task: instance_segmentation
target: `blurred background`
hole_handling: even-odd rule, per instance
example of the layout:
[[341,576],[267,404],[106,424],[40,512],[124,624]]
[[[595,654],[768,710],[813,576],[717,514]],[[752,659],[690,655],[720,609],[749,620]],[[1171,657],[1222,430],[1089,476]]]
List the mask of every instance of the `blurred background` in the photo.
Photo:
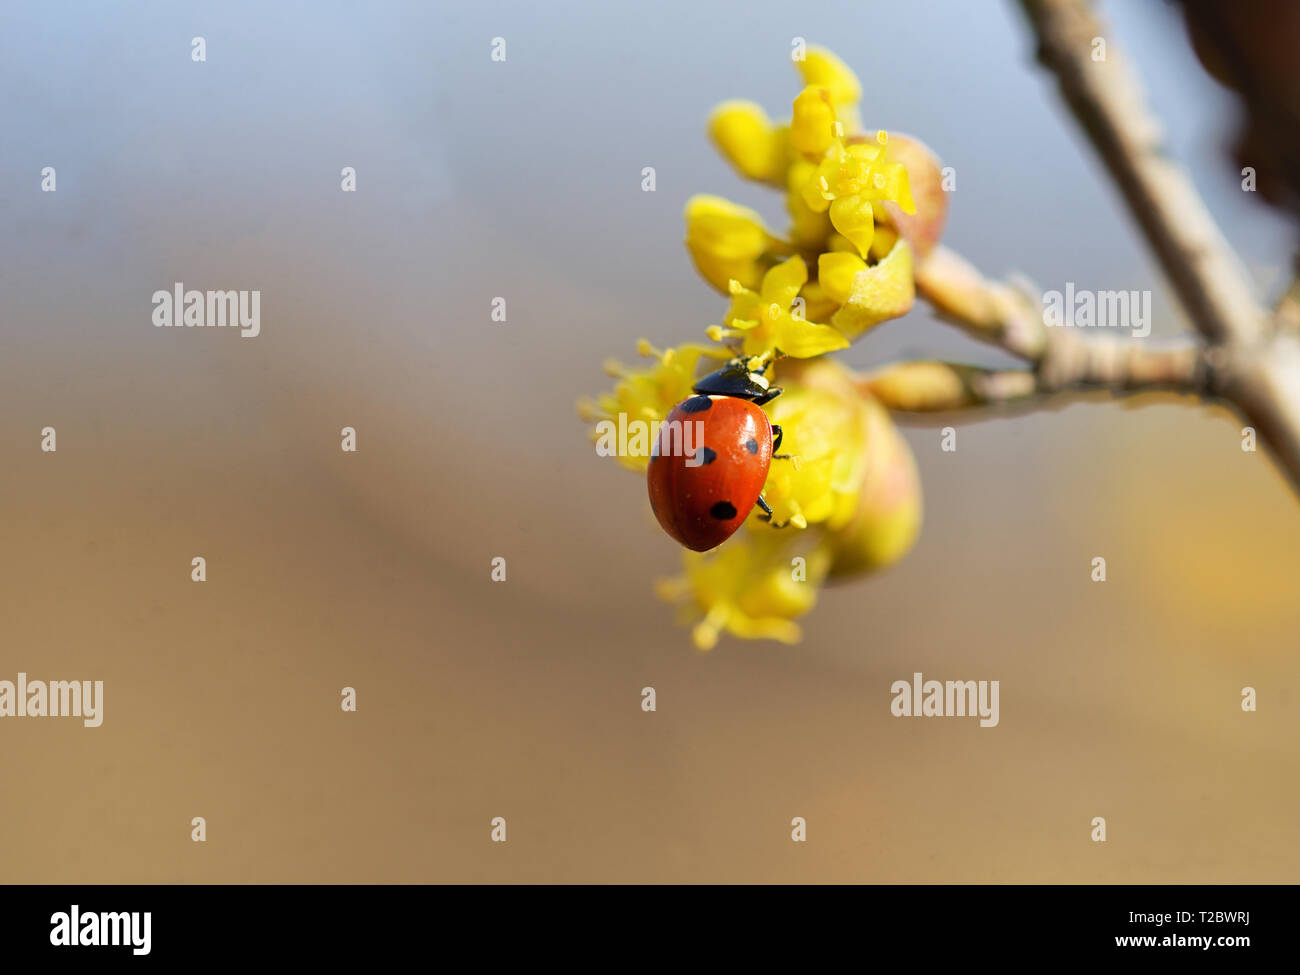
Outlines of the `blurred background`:
[[[945,240],[992,276],[1022,270],[1044,288],[1153,289],[1153,338],[1181,333],[1186,323],[1120,201],[1039,69],[1019,11],[1008,3],[662,3],[4,4],[0,18],[0,501],[0,678],[105,680],[103,727],[67,720],[0,720],[0,882],[645,882],[852,881],[1294,882],[1300,875],[1297,656],[1300,508],[1265,454],[1240,451],[1240,422],[1221,409],[1171,401],[1085,402],[1017,418],[959,422],[959,451],[940,452],[938,427],[905,429],[923,475],[927,521],[912,555],[885,574],[825,592],[799,647],[731,640],[702,655],[652,592],[652,580],[677,572],[680,550],[654,526],[642,480],[595,454],[573,404],[607,387],[604,359],[633,360],[638,336],[662,346],[700,337],[726,303],[695,275],[682,244],[682,207],[692,192],[720,193],[785,226],[780,196],[737,179],[704,137],[707,112],[726,97],[754,98],[781,119],[798,89],[791,38],[830,46],[863,78],[865,124],[919,135],[957,172]],[[1242,187],[1229,151],[1236,103],[1195,61],[1178,8],[1153,0],[1103,8],[1213,213],[1267,296],[1284,281],[1295,229]],[[912,675],[1001,681],[1001,724],[891,718],[889,686]],[[151,293],[180,281],[195,289],[261,289],[262,334],[152,327]],[[844,356],[855,367],[920,354],[996,364],[1006,361],[919,310],[878,330]],[[489,842],[493,816],[508,819],[508,843]],[[1092,817],[1107,817],[1108,843],[1089,841]],[[808,843],[790,842],[791,817],[807,818]],[[358,712],[339,711],[341,687],[357,688]],[[341,427],[357,428],[358,452],[339,450]],[[57,428],[57,454],[39,450],[43,426]],[[1258,713],[1240,711],[1244,685],[1258,689]],[[189,581],[195,555],[208,559],[208,582]],[[1108,582],[1089,581],[1095,555],[1107,558]],[[190,841],[192,817],[206,817],[208,842]],[[356,168],[357,193],[340,192],[342,167]],[[44,166],[56,167],[57,193],[39,191]],[[490,321],[493,297],[507,298],[508,322]],[[206,38],[207,62],[191,62],[191,37]],[[657,688],[657,713],[639,709],[645,685]],[[656,167],[657,191],[641,192],[642,167]],[[507,559],[507,582],[489,579],[496,556]]]

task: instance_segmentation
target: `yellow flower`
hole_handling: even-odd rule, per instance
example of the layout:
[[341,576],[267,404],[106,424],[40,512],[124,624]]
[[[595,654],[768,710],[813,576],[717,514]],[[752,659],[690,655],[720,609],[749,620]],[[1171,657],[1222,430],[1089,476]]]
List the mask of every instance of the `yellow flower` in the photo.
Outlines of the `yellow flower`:
[[[802,130],[795,125],[781,125],[772,121],[761,106],[749,100],[730,100],[718,105],[710,115],[708,126],[709,136],[720,152],[744,178],[780,187],[784,185],[792,151],[809,151],[796,146],[810,137],[824,138],[827,122],[840,121],[842,134],[849,135],[861,131],[857,105],[862,93],[860,83],[852,71],[830,51],[817,46],[808,46],[803,60],[795,62],[809,93],[802,104],[796,99],[795,114],[797,119],[806,108]],[[830,143],[825,140],[815,152],[818,158]],[[819,137],[813,134],[819,127],[824,134]]]
[[869,329],[883,321],[901,316],[910,310],[916,296],[911,249],[905,241],[895,235],[893,247],[880,263],[870,266],[853,252],[830,252],[821,254],[818,259],[818,285],[828,297],[842,306],[831,318],[832,325],[850,341],[856,340]]
[[[853,341],[881,322],[907,314],[917,296],[917,282],[914,277],[910,246],[903,238],[896,238],[891,251],[877,264],[855,269],[850,288],[839,311],[830,320],[844,337]],[[844,269],[838,268],[831,276],[839,280],[830,287],[838,288]],[[818,274],[822,273],[822,259],[833,255],[822,255],[818,260]],[[822,281],[822,287],[831,293],[826,281]]]
[[[850,384],[828,382],[822,375],[842,376],[845,369],[832,359],[817,359],[799,363],[781,362],[775,378],[785,391],[766,406],[772,422],[783,427],[784,435],[781,451],[792,458],[772,460],[763,496],[773,510],[772,524],[801,528],[819,524],[834,530],[847,522],[855,509],[862,477],[866,445],[862,398]],[[758,530],[772,530],[756,517],[750,521]]]
[[765,255],[790,253],[790,246],[771,235],[755,212],[716,196],[696,195],[688,201],[685,212],[686,226],[685,242],[697,270],[714,287],[726,293],[733,278],[748,288],[759,287],[765,269],[771,262],[761,260]]
[[[910,449],[885,408],[864,389],[859,379],[832,358],[784,364],[796,370],[785,384],[807,394],[815,393],[839,402],[845,416],[836,430],[833,414],[823,406],[822,429],[814,435],[835,437],[832,446],[842,467],[830,486],[837,498],[833,515],[824,524],[823,538],[833,557],[830,572],[831,579],[873,571],[895,563],[911,549],[920,531],[922,503],[919,475]],[[770,472],[766,492],[769,501],[776,493],[773,476]],[[793,429],[796,418],[791,416],[787,429]],[[807,416],[798,416],[798,421],[807,424]],[[846,417],[850,411],[853,415],[852,424]]]
[[[676,404],[691,395],[701,358],[725,359],[729,357],[727,350],[696,343],[689,343],[662,351],[656,349],[643,339],[638,342],[638,354],[655,359],[654,363],[637,371],[612,361],[606,364],[606,372],[620,379],[613,390],[592,400],[588,398],[577,403],[581,418],[598,425],[591,432],[592,442],[599,442],[619,426],[620,414],[624,417],[625,428],[634,421],[639,421],[639,429],[646,430],[646,425],[662,421]],[[647,436],[643,451],[618,451],[616,455],[620,465],[643,473],[647,467],[650,444]],[[627,445],[632,446],[635,440],[629,436]]]
[[816,540],[771,530],[734,537],[723,546],[708,553],[684,552],[684,576],[658,582],[657,593],[667,601],[684,603],[681,615],[684,622],[694,622],[692,633],[694,644],[701,650],[712,649],[723,631],[745,639],[773,639],[792,644],[802,638],[799,626],[792,621],[807,613],[815,605],[818,587],[825,578],[833,554]]
[[861,127],[857,114],[857,105],[862,93],[858,78],[848,66],[829,50],[818,46],[809,46],[806,50],[804,60],[795,62],[806,86],[822,88],[826,90],[837,115],[849,133],[860,131]]
[[[884,205],[890,224],[907,240],[918,260],[922,260],[933,250],[942,234],[946,218],[949,194],[945,189],[945,175],[939,159],[929,147],[916,138],[894,133],[889,138],[886,153],[889,160],[903,165],[907,173],[909,190],[915,205],[915,213],[905,214],[896,204],[888,203]],[[878,240],[873,242],[874,253]]]
[[731,100],[717,106],[710,117],[708,125],[709,136],[722,155],[747,179],[781,185],[786,165],[786,128],[772,123],[761,106],[749,101]]
[[[580,414],[598,424],[593,436],[599,453],[615,453],[624,467],[645,473],[650,443],[640,449],[630,428],[652,427],[692,392],[697,376],[736,354],[752,358],[751,369],[774,363],[772,377],[785,391],[763,407],[784,432],[781,455],[771,461],[762,495],[773,512],[769,521],[756,506],[739,533],[707,553],[684,552],[684,574],[658,584],[659,594],[679,604],[699,649],[711,649],[723,634],[795,642],[801,637],[797,620],[814,606],[822,583],[889,565],[903,557],[915,542],[921,519],[920,483],[910,450],[869,383],[824,354],[846,347],[878,323],[907,313],[915,299],[914,261],[931,253],[942,229],[947,201],[938,160],[924,145],[908,137],[862,136],[858,114],[861,86],[854,73],[828,50],[812,47],[798,65],[805,87],[794,100],[789,124],[774,123],[753,101],[728,101],[709,117],[709,137],[743,177],[783,189],[791,226],[785,240],[768,230],[755,212],[716,196],[692,196],[685,209],[685,244],[702,278],[731,297],[724,323],[707,330],[716,345],[686,344],[660,352],[643,340],[637,348],[654,361],[636,370],[613,363],[606,367],[619,380],[611,392],[579,404]],[[616,423],[618,450],[604,449]],[[817,280],[808,279],[815,258]]]
[[807,280],[807,268],[802,258],[795,256],[768,270],[763,276],[760,292],[756,293],[734,280],[730,284],[732,302],[723,327],[710,327],[709,336],[716,341],[738,338],[743,340],[743,353],[748,356],[765,356],[774,352],[797,358],[804,358],[847,347],[849,343],[840,333],[830,326],[807,321],[802,306],[797,307],[798,315],[791,311],[800,290]]
[[906,213],[915,213],[905,167],[886,158],[887,133],[879,131],[874,144],[859,142],[847,144],[841,139],[833,140],[815,171],[802,187],[802,200],[814,212],[829,211],[830,222],[838,232],[850,240],[862,258],[867,257],[871,246],[875,222],[873,203],[894,202]]
[[802,189],[816,173],[816,164],[798,158],[791,163],[788,173],[785,202],[791,222],[789,236],[794,245],[807,251],[821,251],[834,232],[824,207],[822,211],[814,211],[804,201]]
[[919,474],[910,448],[885,409],[868,395],[863,397],[867,416],[866,453],[863,479],[856,496],[857,503],[853,516],[828,540],[834,555],[830,575],[838,577],[860,574],[893,565],[911,550],[919,534],[922,517],[922,504]]

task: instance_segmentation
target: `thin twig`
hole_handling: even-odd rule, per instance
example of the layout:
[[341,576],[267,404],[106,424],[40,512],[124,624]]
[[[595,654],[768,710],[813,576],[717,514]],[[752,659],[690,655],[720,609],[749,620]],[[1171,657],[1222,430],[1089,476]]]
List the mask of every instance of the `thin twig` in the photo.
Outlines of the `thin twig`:
[[1038,361],[1044,353],[1047,341],[1039,300],[1025,282],[1005,283],[987,279],[961,256],[939,245],[916,268],[915,279],[918,292],[934,306],[944,320],[964,330],[979,340],[995,345],[1030,362]]
[[1158,345],[1109,338],[1085,340],[1071,330],[1061,329],[1050,332],[1044,356],[1032,368],[998,369],[939,361],[895,362],[858,377],[859,385],[892,410],[911,414],[930,414],[989,407],[1041,405],[1049,396],[1054,399],[1102,390],[1118,396],[1162,391],[1195,396],[1203,395],[1208,372],[1204,347],[1190,340]]

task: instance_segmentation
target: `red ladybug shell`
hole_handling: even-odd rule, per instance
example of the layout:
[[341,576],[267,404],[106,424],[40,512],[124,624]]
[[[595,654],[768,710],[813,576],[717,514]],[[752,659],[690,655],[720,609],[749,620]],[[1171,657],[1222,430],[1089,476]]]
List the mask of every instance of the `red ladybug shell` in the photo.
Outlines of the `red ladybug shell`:
[[738,529],[753,508],[765,485],[773,448],[773,432],[767,413],[750,401],[730,396],[695,395],[678,404],[669,414],[656,439],[647,470],[650,505],[663,529],[683,546],[695,551],[707,551],[722,543]]

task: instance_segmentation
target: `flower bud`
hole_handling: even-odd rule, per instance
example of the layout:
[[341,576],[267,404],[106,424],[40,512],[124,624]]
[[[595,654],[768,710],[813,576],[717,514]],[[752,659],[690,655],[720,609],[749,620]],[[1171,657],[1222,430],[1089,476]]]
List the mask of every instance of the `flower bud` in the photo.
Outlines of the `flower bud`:
[[750,101],[734,100],[719,105],[711,115],[708,125],[709,135],[721,153],[745,178],[762,182],[781,184],[785,170],[784,130],[776,127],[771,123],[762,107]]
[[848,522],[831,536],[830,542],[833,559],[830,570],[831,577],[843,577],[872,571],[895,563],[910,551],[919,533],[922,514],[920,479],[911,450],[885,409],[867,395],[862,396],[867,419],[867,457],[856,509]]
[[720,197],[709,195],[695,195],[688,201],[685,211],[686,231],[685,244],[700,275],[721,292],[728,293],[730,280],[736,280],[749,289],[758,287],[767,266],[760,259],[767,251],[785,249],[766,229],[757,213]]

